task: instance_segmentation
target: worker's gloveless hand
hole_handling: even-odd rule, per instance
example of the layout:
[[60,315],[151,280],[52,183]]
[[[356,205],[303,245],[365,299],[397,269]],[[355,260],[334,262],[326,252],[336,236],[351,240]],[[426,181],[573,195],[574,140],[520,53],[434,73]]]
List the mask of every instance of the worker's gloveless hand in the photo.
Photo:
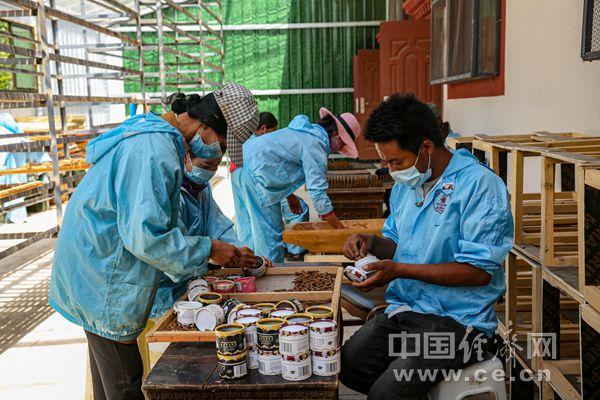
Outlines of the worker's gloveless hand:
[[365,281],[358,283],[352,283],[352,285],[361,290],[365,291],[369,291],[375,288],[385,286],[398,277],[398,270],[399,264],[394,262],[391,260],[382,260],[366,265],[364,268],[365,271],[377,271],[369,275],[370,276]]
[[224,267],[234,267],[239,265],[241,258],[241,252],[237,247],[219,240],[212,240],[211,243],[210,259],[212,259],[215,263]]
[[298,215],[302,214],[303,210],[302,206],[298,198],[298,197],[293,194],[292,194],[286,198],[290,209],[292,213]]
[[253,267],[257,262],[257,257],[250,248],[246,247],[243,247],[239,249],[240,253],[240,261],[239,266],[243,268]]
[[352,260],[357,260],[361,258],[366,257],[371,250],[373,243],[373,235],[354,234],[349,237],[344,245],[343,250],[344,255],[348,258]]

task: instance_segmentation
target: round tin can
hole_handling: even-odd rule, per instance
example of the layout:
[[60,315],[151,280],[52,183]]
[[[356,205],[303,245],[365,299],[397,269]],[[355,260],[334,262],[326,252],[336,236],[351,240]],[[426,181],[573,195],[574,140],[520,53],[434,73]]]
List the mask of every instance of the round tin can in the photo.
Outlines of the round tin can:
[[299,324],[308,326],[313,320],[313,318],[311,315],[304,313],[296,313],[285,317],[285,320],[286,324]]
[[248,347],[247,368],[250,369],[258,369],[259,367],[259,363],[258,359],[259,355],[257,346],[250,346]]
[[353,282],[355,282],[359,283],[365,281],[367,278],[367,273],[364,271],[357,268],[353,266],[347,266],[344,270],[344,274],[347,278]]
[[277,318],[264,318],[256,322],[257,332],[257,339],[258,345],[261,350],[278,350],[279,344],[279,330],[283,324],[284,320]]
[[312,356],[312,369],[314,374],[320,376],[331,376],[339,374],[341,368],[340,357],[340,349],[339,348],[329,351],[313,351]]
[[203,305],[197,302],[189,301],[178,301],[173,305],[173,309],[177,317],[177,322],[182,325],[185,326],[193,325],[195,320],[196,313],[201,309],[202,309]]
[[306,309],[305,313],[306,313],[312,316],[314,320],[321,319],[332,319],[333,317],[333,311],[330,307],[324,306],[311,306]]
[[235,286],[236,292],[241,293],[250,293],[255,292],[257,291],[256,284],[256,278],[252,276],[248,276],[250,277],[242,277],[238,278],[233,282],[235,282]]
[[289,309],[277,309],[271,312],[271,317],[274,318],[281,318],[283,319],[288,316],[291,315],[295,314],[295,312],[293,310]]
[[225,322],[225,318],[223,310],[218,304],[210,304],[197,311],[195,318],[195,324],[199,331],[210,331],[214,330],[217,326],[222,324]]
[[231,274],[231,275],[224,276],[226,280],[230,280],[235,282],[235,280],[240,278],[244,276],[240,274]]
[[259,348],[258,351],[258,365],[259,373],[265,375],[277,375],[281,374],[282,363],[281,362],[281,356],[277,350],[271,351],[263,350]]
[[270,316],[271,311],[275,310],[275,304],[266,302],[262,303],[258,303],[253,305],[253,307],[261,310],[261,314],[262,318],[269,318]]
[[293,324],[291,325],[286,325],[281,328],[279,332],[279,350],[281,355],[294,355],[303,354],[310,350],[309,345],[309,329],[306,325]]
[[257,256],[257,263],[252,267],[246,269],[247,273],[251,276],[258,278],[262,277],[266,272],[267,267],[266,264],[266,260],[261,256]]
[[219,280],[219,278],[215,276],[205,276],[204,279],[208,282],[209,286],[209,287],[212,291],[213,287],[212,286],[215,281]]
[[304,307],[302,303],[298,300],[296,299],[287,299],[289,300],[285,300],[279,301],[276,305],[276,309],[280,310],[281,309],[285,309],[292,310],[295,312],[302,312],[304,311]]
[[316,320],[310,324],[310,349],[314,351],[329,351],[334,350],[339,347],[339,342],[336,322],[332,320],[323,319],[321,320]]
[[310,350],[302,354],[292,355],[281,355],[282,373],[282,378],[291,381],[299,381],[307,379],[312,375],[311,355]]
[[217,354],[217,359],[219,367],[219,375],[221,379],[234,379],[241,378],[247,375],[247,351],[239,354],[233,355],[225,355]]
[[196,300],[197,301],[204,305],[217,304],[221,303],[222,299],[223,299],[221,295],[217,293],[211,292],[207,293],[204,293],[199,295]]
[[200,278],[195,278],[189,281],[188,280],[187,287],[188,291],[193,288],[198,286],[202,286],[207,288],[208,289],[210,285],[206,279],[202,278],[198,277]]
[[230,314],[233,310],[236,307],[244,304],[238,299],[232,298],[227,299],[222,305],[222,307],[224,311],[226,319],[227,321]]
[[210,287],[206,286],[197,285],[188,289],[188,297],[189,301],[197,301],[198,296],[205,293],[209,293],[209,288]]
[[375,256],[373,255],[367,255],[367,256],[356,261],[355,262],[355,267],[364,271],[364,267],[369,264],[375,263],[376,262],[380,260]]
[[226,317],[228,323],[232,323],[237,321],[234,321],[238,318],[238,314],[237,314],[239,310],[245,307],[249,307],[246,304],[242,303],[233,307],[229,313]]
[[259,309],[252,306],[248,306],[246,307],[240,307],[237,311],[237,316],[238,318],[248,316],[261,317],[262,313],[263,312]]
[[245,317],[237,318],[235,322],[244,325],[244,330],[247,346],[256,346],[258,343],[256,322],[260,320],[258,317],[249,316]]
[[217,352],[223,355],[234,355],[246,351],[246,343],[244,331],[244,325],[239,323],[235,323],[231,324],[223,324],[216,327],[215,331]]
[[234,293],[235,291],[235,285],[233,281],[229,280],[218,280],[213,283],[213,289],[215,293],[225,294],[228,293]]

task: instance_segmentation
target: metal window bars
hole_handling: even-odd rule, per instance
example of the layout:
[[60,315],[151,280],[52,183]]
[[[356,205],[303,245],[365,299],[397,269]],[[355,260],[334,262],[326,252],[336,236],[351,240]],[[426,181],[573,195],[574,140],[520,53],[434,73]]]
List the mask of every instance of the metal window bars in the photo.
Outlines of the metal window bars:
[[[63,0],[0,0],[0,17],[3,21],[25,23],[35,28],[35,38],[26,38],[8,31],[0,30],[0,37],[11,39],[2,41],[0,47],[0,70],[15,74],[28,74],[38,81],[38,91],[9,90],[0,92],[0,109],[30,108],[47,110],[48,135],[18,134],[0,135],[0,139],[7,138],[39,136],[32,141],[0,145],[1,152],[49,151],[52,158],[51,168],[47,165],[32,166],[35,173],[44,170],[51,173],[51,183],[4,195],[0,191],[0,216],[16,207],[5,203],[26,196],[25,205],[40,203],[53,198],[56,206],[58,226],[62,220],[62,196],[71,192],[84,174],[72,175],[73,168],[85,169],[84,162],[69,168],[67,160],[79,161],[69,155],[69,144],[85,142],[115,124],[95,124],[91,106],[101,104],[142,104],[145,112],[151,104],[164,104],[167,92],[182,89],[204,93],[222,86],[224,79],[224,47],[221,1],[183,0],[135,0],[128,2],[113,0],[69,0],[66,8]],[[100,79],[139,83],[139,96],[94,96],[90,81]],[[87,106],[89,129],[73,131],[68,129],[66,108],[73,106]],[[59,32],[63,24],[81,28],[83,42],[78,44],[61,44]],[[77,78],[85,78],[85,94],[66,94],[65,81]],[[66,75],[67,64],[85,67],[84,73]],[[69,49],[85,50],[82,56],[67,55]],[[145,36],[146,32],[156,32],[157,44]],[[0,258],[10,254],[14,249],[0,252]],[[160,92],[149,93],[148,88],[158,88]],[[59,120],[55,120],[55,108],[58,108]],[[14,43],[32,43],[27,47]],[[98,55],[104,56],[104,61],[98,61]],[[156,53],[159,60],[151,60]],[[86,14],[86,8],[95,10]]]

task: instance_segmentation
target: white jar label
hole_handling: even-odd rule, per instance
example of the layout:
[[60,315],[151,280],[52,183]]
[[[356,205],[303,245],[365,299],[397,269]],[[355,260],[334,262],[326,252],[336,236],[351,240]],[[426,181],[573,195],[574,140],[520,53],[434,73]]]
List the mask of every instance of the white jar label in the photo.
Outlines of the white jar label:
[[279,350],[281,354],[290,355],[294,355],[306,353],[309,349],[309,339],[308,334],[298,338],[293,338],[296,340],[289,340],[291,339],[280,335]]

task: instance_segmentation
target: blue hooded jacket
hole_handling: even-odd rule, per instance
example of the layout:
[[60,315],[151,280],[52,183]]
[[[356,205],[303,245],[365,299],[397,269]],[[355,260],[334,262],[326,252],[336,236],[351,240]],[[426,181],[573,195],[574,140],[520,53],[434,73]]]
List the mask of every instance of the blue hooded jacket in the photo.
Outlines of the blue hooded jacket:
[[86,160],[93,164],[68,203],[56,247],[50,286],[50,305],[67,319],[93,333],[114,340],[130,340],[136,338],[144,328],[162,276],[167,273],[174,278],[206,273],[206,263],[211,249],[210,238],[186,235],[178,226],[184,150],[182,135],[159,115],[135,115],[117,127],[97,137],[88,144]]

